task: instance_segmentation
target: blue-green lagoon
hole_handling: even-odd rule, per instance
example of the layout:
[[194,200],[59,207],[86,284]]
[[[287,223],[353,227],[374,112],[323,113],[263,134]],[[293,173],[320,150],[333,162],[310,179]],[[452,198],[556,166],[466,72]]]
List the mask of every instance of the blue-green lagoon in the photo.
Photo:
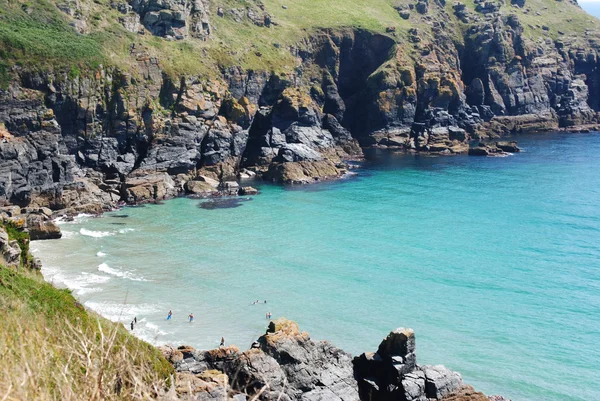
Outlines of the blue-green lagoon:
[[[416,329],[418,363],[441,363],[462,373],[465,380],[487,394],[502,394],[516,401],[597,400],[600,391],[600,134],[566,134],[561,133],[517,138],[525,151],[505,158],[389,156],[367,163],[348,179],[292,189],[259,183],[261,194],[223,209],[196,199],[175,199],[160,205],[128,208],[96,218],[82,217],[62,225],[64,239],[36,242],[32,246],[43,261],[46,279],[69,288],[90,308],[127,325],[135,315],[139,322],[133,332],[152,343],[190,344],[200,349],[217,347],[221,337],[245,350],[266,329],[266,312],[293,319],[315,339],[326,339],[354,354],[375,349],[387,332],[402,325]],[[190,311],[197,317],[193,324],[186,321]],[[173,310],[173,319],[166,321],[168,311]]]

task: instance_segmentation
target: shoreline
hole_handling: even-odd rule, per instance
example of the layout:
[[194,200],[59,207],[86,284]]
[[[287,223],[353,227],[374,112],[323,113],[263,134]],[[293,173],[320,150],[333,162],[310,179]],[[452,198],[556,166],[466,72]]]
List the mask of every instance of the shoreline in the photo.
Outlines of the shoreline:
[[326,338],[326,337],[325,336],[325,338]]
[[[97,213],[79,213],[75,215],[71,215],[67,213],[62,214],[63,210],[55,211],[52,216],[52,222],[58,225],[62,222],[72,222],[79,218],[101,218],[107,213],[113,213],[126,210],[129,208],[138,208],[147,205],[161,205],[166,201],[182,198],[203,201],[232,199],[233,200],[240,199],[242,195],[234,195],[226,190],[206,195],[192,194],[181,192],[176,196],[171,197],[158,200],[146,200],[131,204],[124,202],[119,202],[115,208]],[[352,178],[356,173],[352,172],[362,168],[362,164],[355,164],[343,175],[338,177],[319,180],[312,183],[296,184],[278,184],[263,180],[259,177],[255,177],[248,179],[238,179],[240,184],[251,184],[257,182],[263,182],[269,185],[281,186],[285,188],[301,188],[322,183],[339,181]],[[441,154],[436,152],[408,151],[404,150],[399,152],[398,149],[387,147],[373,147],[365,150],[395,154],[418,155],[435,157],[440,156],[452,156],[447,154]],[[359,159],[355,159],[347,160],[350,162],[365,161],[364,156]],[[516,139],[521,135],[516,135],[508,138],[509,140]],[[548,134],[552,132],[536,132],[536,134]],[[115,321],[122,324],[127,328],[126,322]],[[260,195],[260,191],[256,191],[253,196]],[[71,290],[67,284],[64,284],[64,288]],[[43,265],[39,264],[39,270],[44,269]],[[488,157],[499,157],[494,155],[488,155]],[[91,309],[95,312],[100,313],[98,311]],[[47,282],[52,284],[52,280]]]
[[[165,195],[161,197],[135,199],[131,201],[122,200],[107,202],[96,195],[90,198],[91,202],[80,207],[75,204],[65,206],[51,212],[51,217],[55,219],[61,217],[69,219],[80,214],[89,214],[98,216],[127,207],[136,207],[148,204],[159,204],[166,200],[184,197],[195,199],[217,199],[258,194],[257,190],[252,186],[253,183],[262,182],[289,187],[296,187],[346,179],[353,174],[353,170],[360,169],[360,165],[352,164],[352,162],[365,162],[364,152],[388,152],[396,154],[401,154],[427,156],[453,156],[460,155],[498,157],[506,156],[519,151],[516,140],[523,135],[546,135],[559,132],[572,133],[587,133],[600,132],[600,124],[587,124],[582,126],[566,127],[513,133],[507,136],[503,135],[493,139],[477,141],[480,145],[458,153],[452,153],[444,151],[429,151],[409,149],[403,146],[375,145],[361,148],[364,156],[344,159],[337,175],[316,176],[308,180],[278,182],[263,177],[261,173],[243,169],[234,177],[218,181],[206,176],[201,175],[187,182],[199,182],[203,185],[198,189],[190,189],[185,182],[178,182],[169,190],[160,190]],[[165,178],[178,180],[178,176],[171,176],[165,172],[156,172],[154,175],[147,173],[139,178],[148,179],[150,184],[160,187],[161,183],[156,181],[158,176]],[[507,144],[498,148],[497,143]],[[92,183],[85,181],[87,186]],[[15,205],[8,203],[7,207]],[[104,191],[98,187],[97,190]]]

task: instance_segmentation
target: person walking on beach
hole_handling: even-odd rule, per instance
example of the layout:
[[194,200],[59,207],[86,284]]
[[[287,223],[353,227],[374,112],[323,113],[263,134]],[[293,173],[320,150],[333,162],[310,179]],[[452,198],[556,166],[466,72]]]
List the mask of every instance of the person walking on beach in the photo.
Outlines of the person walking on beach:
[[189,322],[193,322],[194,318],[194,317],[193,313],[190,313],[188,317],[189,317]]
[[225,341],[224,337],[221,338],[220,347],[223,347],[225,343]]
[[167,320],[170,320],[172,316],[172,312],[170,309],[167,317]]

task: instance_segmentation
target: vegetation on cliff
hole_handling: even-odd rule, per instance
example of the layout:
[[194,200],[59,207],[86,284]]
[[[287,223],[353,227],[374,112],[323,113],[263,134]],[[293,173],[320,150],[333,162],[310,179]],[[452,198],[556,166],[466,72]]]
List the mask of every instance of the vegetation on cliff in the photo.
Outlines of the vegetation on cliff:
[[57,289],[45,282],[40,275],[26,271],[0,267],[0,393],[8,400],[87,400],[145,399],[156,396],[168,386],[172,372],[172,367],[155,348],[129,334],[125,328],[85,310],[75,299],[68,290]]
[[[146,48],[149,54],[159,58],[165,71],[173,75],[215,75],[219,69],[240,66],[245,69],[291,73],[297,65],[294,49],[302,41],[319,30],[350,28],[389,35],[399,43],[410,41],[410,30],[418,27],[421,38],[433,38],[432,25],[426,21],[442,21],[449,16],[453,25],[444,27],[449,30],[464,31],[470,25],[454,15],[454,2],[437,2],[401,0],[299,0],[292,2],[280,0],[223,0],[205,1],[205,15],[210,18],[210,35],[199,37],[191,35],[175,40],[157,35],[142,27],[148,20],[144,18],[136,22],[140,27],[138,32],[132,32],[131,24],[127,25],[127,3],[123,1],[95,0],[0,0],[0,81],[6,86],[14,65],[40,69],[59,68],[66,70],[72,78],[79,75],[83,69],[96,69],[98,65],[117,66],[125,71],[136,72],[136,60],[131,54],[132,43]],[[519,1],[496,3],[502,15],[517,15],[523,23],[527,36],[533,39],[549,36],[557,38],[562,30],[583,35],[587,30],[598,28],[598,22],[570,1],[542,0],[528,0],[527,7],[516,7]],[[268,12],[268,28],[245,15],[246,9]],[[466,12],[474,13],[484,2],[469,0],[464,3]],[[424,19],[417,11],[419,4],[425,4],[428,19]],[[145,4],[146,9],[156,9],[151,1],[136,3]],[[463,40],[458,34],[457,41]]]

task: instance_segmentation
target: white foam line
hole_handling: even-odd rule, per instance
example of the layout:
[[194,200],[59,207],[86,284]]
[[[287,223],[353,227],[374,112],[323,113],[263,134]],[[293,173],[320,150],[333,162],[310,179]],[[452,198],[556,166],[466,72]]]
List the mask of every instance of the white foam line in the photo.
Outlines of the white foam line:
[[114,235],[114,233],[105,231],[94,231],[83,228],[82,227],[79,231],[81,235],[97,238],[105,237]]

